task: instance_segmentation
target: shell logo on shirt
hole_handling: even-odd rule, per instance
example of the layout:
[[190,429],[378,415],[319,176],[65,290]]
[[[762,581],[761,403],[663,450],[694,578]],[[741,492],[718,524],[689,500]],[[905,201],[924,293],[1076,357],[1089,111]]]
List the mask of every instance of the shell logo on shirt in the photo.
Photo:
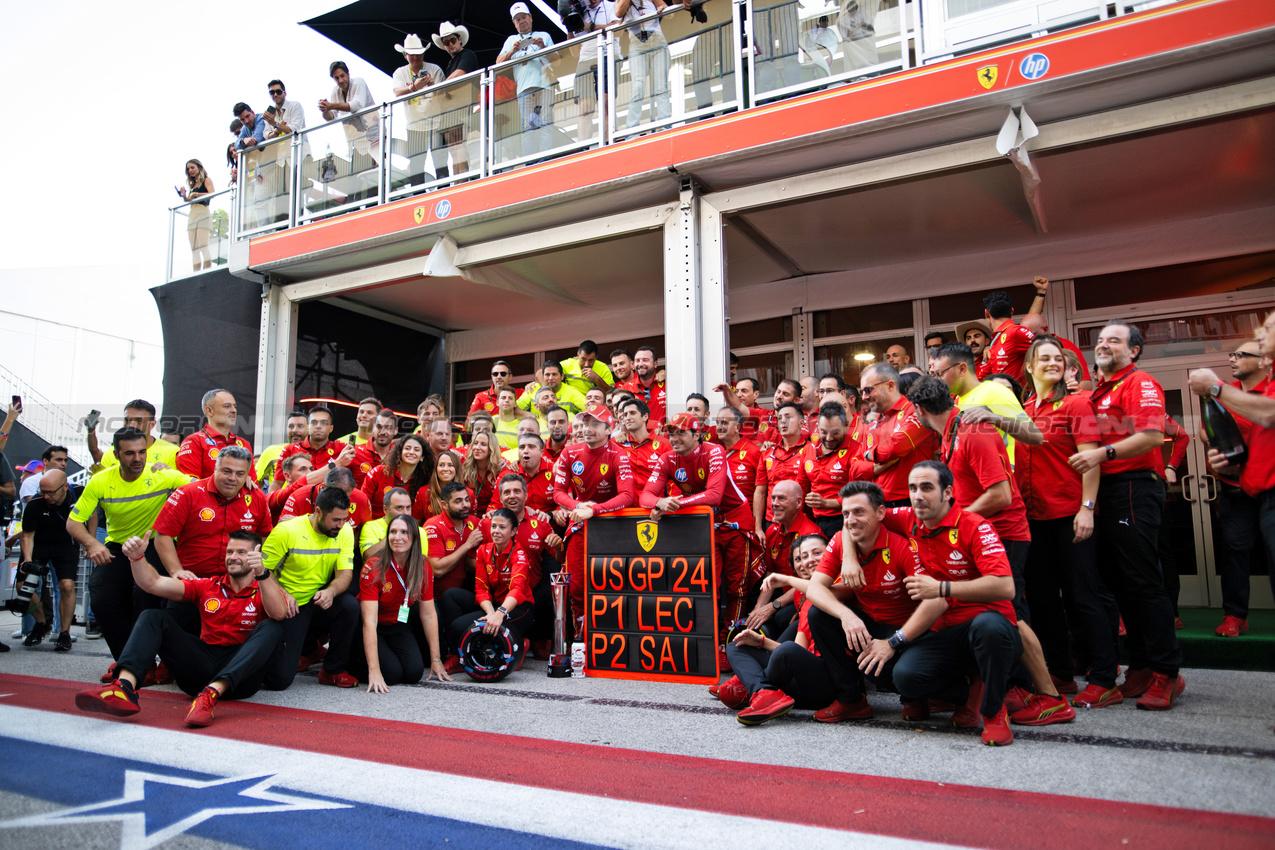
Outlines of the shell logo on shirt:
[[387,593],[391,591],[392,587],[391,583],[387,581],[383,584],[382,591],[383,593]]
[[214,613],[220,609],[221,605],[220,601],[215,598],[209,598],[204,603],[203,607],[206,612],[210,613]]
[[371,466],[369,463],[365,462],[360,465],[361,471],[366,473],[370,472]]
[[209,452],[209,458],[214,460],[218,457],[219,453],[219,449],[215,448],[211,448]]
[[914,552],[918,552],[918,545],[916,539],[909,538],[908,543],[910,549]]
[[445,543],[445,548],[449,551],[455,548],[455,541],[451,540],[447,540]]
[[212,521],[215,517],[215,512],[210,508],[204,508],[199,513],[200,519],[204,521]]
[[489,412],[494,410],[494,405],[490,402],[484,403],[484,409]]
[[807,460],[804,465],[804,470],[808,473],[812,471],[814,466],[813,461]]

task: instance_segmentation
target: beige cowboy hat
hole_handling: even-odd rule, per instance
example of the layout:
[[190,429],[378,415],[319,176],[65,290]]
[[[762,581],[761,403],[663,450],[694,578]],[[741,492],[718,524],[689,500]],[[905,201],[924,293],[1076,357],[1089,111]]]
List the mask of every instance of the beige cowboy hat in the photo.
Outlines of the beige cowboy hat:
[[460,39],[461,46],[463,47],[467,44],[469,37],[469,33],[466,27],[462,26],[457,26],[445,21],[441,24],[439,32],[432,36],[433,43],[441,49],[443,49],[442,39],[454,34]]
[[984,321],[972,321],[957,326],[955,335],[957,343],[964,344],[965,336],[968,331],[976,329],[982,331],[989,342],[993,336],[993,332]]
[[417,34],[408,34],[405,38],[403,44],[395,45],[394,49],[398,52],[405,55],[421,55],[426,52],[426,48]]

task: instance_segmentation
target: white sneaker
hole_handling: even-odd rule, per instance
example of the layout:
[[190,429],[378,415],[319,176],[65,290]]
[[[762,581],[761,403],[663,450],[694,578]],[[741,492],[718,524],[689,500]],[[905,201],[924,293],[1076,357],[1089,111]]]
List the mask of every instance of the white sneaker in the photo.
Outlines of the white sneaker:
[[23,632],[20,628],[11,634],[11,638],[17,639],[23,637]]

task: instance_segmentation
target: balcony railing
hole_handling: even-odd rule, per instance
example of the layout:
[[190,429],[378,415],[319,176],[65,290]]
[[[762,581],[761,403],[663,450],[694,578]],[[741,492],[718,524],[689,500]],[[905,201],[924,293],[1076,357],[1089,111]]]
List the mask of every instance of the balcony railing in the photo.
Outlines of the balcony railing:
[[[702,7],[708,22],[697,23],[678,5],[652,16],[579,37],[261,145],[241,155],[238,185],[211,197],[208,249],[213,266],[225,263],[227,237],[239,240],[626,139],[795,95],[936,62],[979,49],[1169,3],[1173,0],[986,0],[707,0]],[[188,232],[192,251],[199,231],[189,202],[172,207],[170,279],[186,274],[181,232]]]

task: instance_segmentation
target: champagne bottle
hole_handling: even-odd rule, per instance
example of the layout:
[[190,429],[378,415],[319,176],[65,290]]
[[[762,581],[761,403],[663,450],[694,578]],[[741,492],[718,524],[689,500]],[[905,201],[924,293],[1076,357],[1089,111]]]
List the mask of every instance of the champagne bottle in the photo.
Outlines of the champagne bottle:
[[1211,447],[1224,455],[1230,465],[1242,464],[1247,458],[1247,449],[1239,428],[1232,414],[1221,405],[1217,399],[1210,397],[1204,400],[1202,411],[1203,425]]

